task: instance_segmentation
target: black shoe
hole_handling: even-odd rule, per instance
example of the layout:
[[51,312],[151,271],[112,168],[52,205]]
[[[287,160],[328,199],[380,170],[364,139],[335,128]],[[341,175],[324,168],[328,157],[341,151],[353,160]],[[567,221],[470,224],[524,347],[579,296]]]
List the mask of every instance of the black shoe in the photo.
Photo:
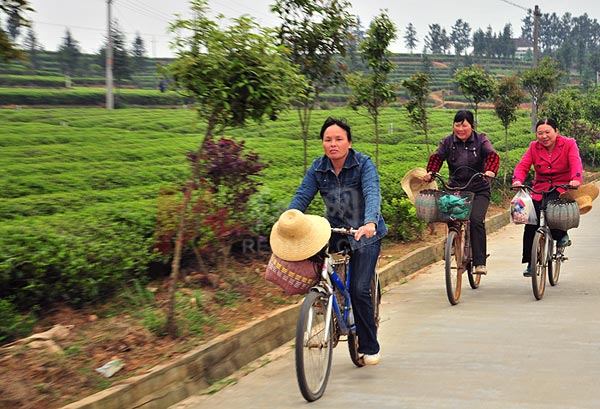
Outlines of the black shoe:
[[523,276],[526,277],[531,277],[532,274],[530,265],[528,265],[523,273]]

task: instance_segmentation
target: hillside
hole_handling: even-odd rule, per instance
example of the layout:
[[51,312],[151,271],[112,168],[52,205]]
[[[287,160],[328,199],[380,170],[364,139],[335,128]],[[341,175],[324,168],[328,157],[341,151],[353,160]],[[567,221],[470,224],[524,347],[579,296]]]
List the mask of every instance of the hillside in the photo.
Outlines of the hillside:
[[[17,61],[10,64],[0,64],[0,105],[23,105],[27,106],[76,105],[81,106],[90,105],[97,106],[103,104],[102,94],[105,84],[105,73],[98,55],[82,54],[78,71],[70,78],[65,78],[55,52],[42,52],[36,56],[35,61]],[[391,59],[396,66],[395,70],[390,74],[390,80],[398,85],[416,72],[428,72],[431,77],[430,88],[437,100],[431,101],[432,105],[443,106],[443,102],[449,102],[452,109],[458,105],[451,103],[466,103],[465,99],[457,90],[452,78],[455,70],[476,63],[496,76],[517,75],[522,71],[531,67],[531,63],[517,59],[504,59],[476,58],[467,56],[404,54],[394,54]],[[154,96],[143,96],[132,100],[124,93],[122,100],[123,104],[140,106],[147,105],[178,105],[186,103],[181,97],[165,99],[164,94],[160,92],[161,76],[158,71],[158,67],[168,65],[171,60],[146,58],[141,66],[130,79],[119,80],[115,84],[118,90],[139,90],[154,91]],[[347,88],[341,86],[323,93],[324,102],[334,106],[345,105],[348,92]],[[82,93],[99,94],[79,99],[68,93],[74,90]],[[402,87],[399,92],[400,101],[407,97]],[[31,98],[32,89],[39,90],[36,94],[39,98]],[[52,95],[44,95],[45,90],[52,90]],[[60,94],[66,94],[61,99]],[[67,101],[77,101],[72,104]]]

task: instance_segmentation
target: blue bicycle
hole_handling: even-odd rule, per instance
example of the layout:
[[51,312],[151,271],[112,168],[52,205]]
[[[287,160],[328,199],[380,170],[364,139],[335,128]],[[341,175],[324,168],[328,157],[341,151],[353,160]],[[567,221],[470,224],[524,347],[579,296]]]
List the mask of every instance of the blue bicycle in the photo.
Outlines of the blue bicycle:
[[[342,338],[346,337],[352,362],[360,368],[365,365],[358,352],[358,341],[349,290],[351,272],[349,266],[350,257],[346,250],[336,254],[327,254],[322,265],[320,280],[308,293],[303,302],[297,324],[295,348],[296,372],[300,390],[304,398],[310,402],[317,400],[324,394],[328,380],[332,361],[332,350]],[[371,285],[371,295],[373,302],[376,324],[379,325],[379,311],[381,299],[381,290],[378,272],[375,272]],[[357,230],[342,228],[332,228],[332,232],[341,234],[354,235]]]

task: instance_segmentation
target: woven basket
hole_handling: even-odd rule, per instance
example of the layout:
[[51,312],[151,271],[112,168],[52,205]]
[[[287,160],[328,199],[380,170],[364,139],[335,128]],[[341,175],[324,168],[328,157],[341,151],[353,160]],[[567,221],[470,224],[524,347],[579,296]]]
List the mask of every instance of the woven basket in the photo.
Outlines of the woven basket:
[[548,202],[546,210],[546,220],[548,225],[551,229],[568,230],[579,226],[580,216],[579,208],[577,202],[573,200],[557,199]]
[[305,294],[318,282],[319,276],[319,266],[310,260],[294,261],[285,261],[273,254],[270,259],[265,274],[266,280],[274,283],[281,287],[287,295]]
[[445,193],[442,191],[430,189],[427,189],[420,191],[415,200],[416,214],[417,218],[421,219],[428,223],[436,222],[442,220],[439,220],[439,214],[437,202],[439,197]]
[[429,223],[434,222],[447,222],[453,220],[465,220],[469,219],[472,208],[472,204],[474,193],[466,191],[447,192],[438,190],[422,190],[419,194],[415,202],[417,217]]

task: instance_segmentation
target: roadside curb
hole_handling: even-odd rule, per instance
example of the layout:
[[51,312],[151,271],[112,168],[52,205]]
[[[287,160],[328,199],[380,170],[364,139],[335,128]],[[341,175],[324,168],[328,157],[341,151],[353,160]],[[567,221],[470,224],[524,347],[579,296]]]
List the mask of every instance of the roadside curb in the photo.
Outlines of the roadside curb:
[[[288,342],[294,337],[297,318],[301,304],[296,304],[274,311],[259,318],[239,329],[217,337],[213,340],[191,351],[174,362],[152,368],[147,373],[127,379],[105,390],[63,407],[62,409],[118,409],[127,408],[164,409],[209,388],[211,384],[225,378],[256,359]],[[384,287],[392,283],[400,281],[416,271],[441,259],[444,251],[444,238],[437,243],[417,249],[398,260],[387,264],[380,272],[381,283]],[[500,229],[510,222],[510,214],[506,212],[491,217],[486,220],[486,227],[488,234]]]

